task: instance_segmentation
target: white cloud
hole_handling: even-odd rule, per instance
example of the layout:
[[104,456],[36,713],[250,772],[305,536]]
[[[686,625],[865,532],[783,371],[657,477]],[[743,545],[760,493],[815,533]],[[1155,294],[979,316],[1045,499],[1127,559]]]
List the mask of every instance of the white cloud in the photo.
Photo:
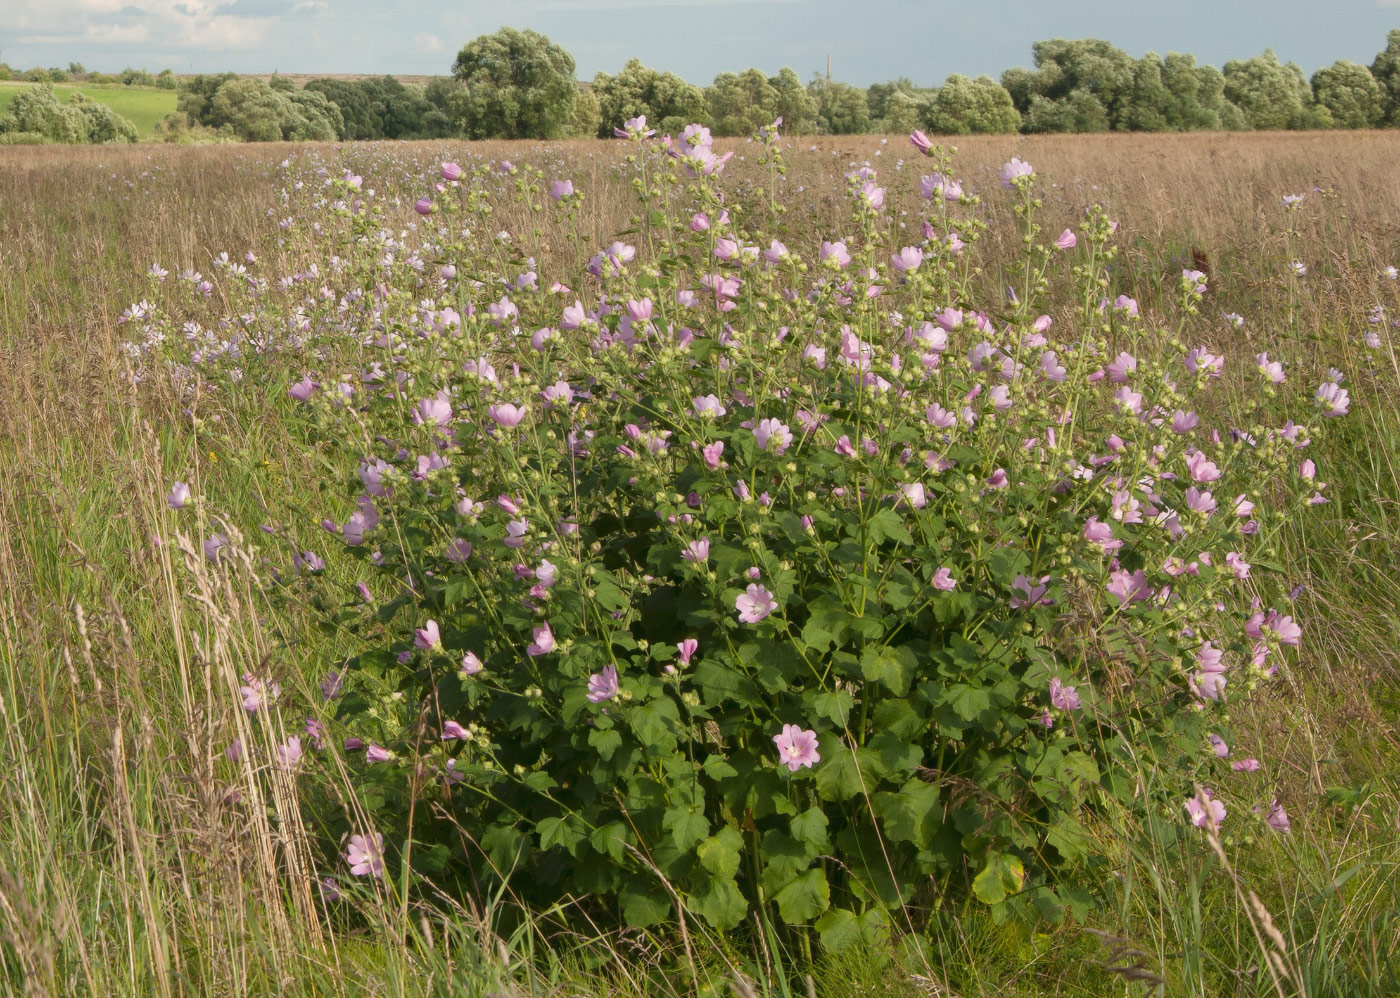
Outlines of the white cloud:
[[413,40],[416,47],[421,51],[437,53],[443,50],[443,44],[441,39],[437,35],[421,33],[414,36]]

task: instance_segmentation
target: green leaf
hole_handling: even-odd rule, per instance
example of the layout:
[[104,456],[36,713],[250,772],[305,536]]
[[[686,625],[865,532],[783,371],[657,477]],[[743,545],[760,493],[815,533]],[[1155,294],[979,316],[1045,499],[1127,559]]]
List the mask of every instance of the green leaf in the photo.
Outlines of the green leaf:
[[790,924],[800,924],[810,921],[828,908],[830,892],[825,873],[820,867],[814,867],[804,872],[776,893],[773,898],[783,919]]
[[945,694],[945,701],[957,715],[965,721],[972,721],[990,706],[990,699],[986,689],[959,683],[949,685]]
[[822,740],[821,749],[822,761],[817,764],[815,780],[819,796],[824,800],[840,802],[847,800],[862,792],[863,785],[853,757],[846,745],[834,737]]
[[813,710],[819,716],[830,720],[837,725],[843,728],[847,726],[854,701],[852,694],[844,689],[816,694],[813,703]]
[[860,915],[845,909],[833,908],[824,913],[815,923],[823,948],[832,953],[839,953],[858,946],[867,947],[874,945],[884,933],[886,926],[884,915],[878,908],[873,908]]
[[701,841],[696,850],[699,861],[706,870],[718,877],[732,879],[739,869],[743,839],[738,830],[730,826],[725,826],[715,835]]
[[540,839],[540,848],[549,849],[557,846],[566,849],[572,853],[580,838],[579,834],[568,821],[567,817],[553,817],[540,820],[536,826]]
[[698,884],[689,897],[689,906],[714,927],[723,930],[731,929],[741,923],[748,914],[748,905],[732,877],[725,878],[703,875],[697,878]]
[[702,767],[705,774],[711,779],[720,782],[738,775],[738,770],[721,755],[713,754],[707,757]]
[[651,889],[633,884],[621,888],[618,896],[621,903],[623,916],[630,927],[643,928],[654,925],[667,917],[671,910],[671,904],[667,896],[659,889]]
[[796,840],[810,845],[821,851],[829,851],[830,845],[827,829],[828,819],[824,812],[816,805],[806,811],[792,818],[789,826],[792,837]]
[[870,683],[881,682],[897,696],[903,696],[907,693],[916,663],[913,651],[904,646],[894,648],[887,646],[867,646],[861,658],[861,669],[863,677]]
[[1005,900],[1007,896],[1020,891],[1024,883],[1025,873],[1021,860],[1013,855],[993,853],[988,856],[987,862],[983,869],[973,880],[973,892],[980,900],[989,905],[995,905]]
[[894,540],[903,544],[913,544],[913,538],[905,526],[899,514],[891,508],[884,508],[875,513],[866,523],[867,534],[873,544],[878,544],[887,539]]
[[615,729],[594,729],[589,732],[588,739],[589,744],[597,751],[601,759],[609,761],[622,743],[622,735]]
[[669,832],[676,847],[683,851],[687,851],[709,834],[709,824],[701,811],[679,807],[668,809],[663,816],[663,827]]
[[601,826],[594,830],[589,837],[590,844],[594,850],[600,854],[607,855],[615,862],[620,862],[624,854],[628,835],[628,829],[626,825],[618,820]]

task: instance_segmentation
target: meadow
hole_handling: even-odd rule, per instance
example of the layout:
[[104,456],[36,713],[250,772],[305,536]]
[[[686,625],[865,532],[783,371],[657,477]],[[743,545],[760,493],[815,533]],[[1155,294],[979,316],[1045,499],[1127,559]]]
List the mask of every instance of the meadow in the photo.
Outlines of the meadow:
[[[1360,132],[959,139],[947,165],[928,161],[903,136],[717,143],[724,171],[666,181],[667,158],[645,141],[0,149],[0,974],[6,993],[84,995],[1387,995],[1400,990],[1400,575],[1400,375],[1392,319],[1399,307],[1400,196],[1391,178],[1400,135]],[[859,622],[815,628],[818,586],[835,579],[894,621],[876,644],[895,648],[911,626],[893,592],[905,574],[952,639],[994,632],[1032,666],[973,689],[985,702],[911,721],[910,661],[863,657],[815,708],[797,657],[842,654]],[[675,717],[636,712],[673,699],[712,759],[680,782],[766,779],[745,808],[711,800],[663,826],[699,862],[662,877],[635,788],[636,837],[590,813],[586,838],[568,824],[597,801],[560,802],[584,774],[559,767],[626,721],[656,781],[671,778]],[[1098,469],[1090,453],[1160,480],[1142,498],[1164,506],[1192,469],[1186,532],[1222,564],[1198,566],[1123,516],[1101,535],[1056,504]],[[1072,772],[1004,812],[978,801],[977,759],[860,770],[886,731],[1033,772],[1025,754],[1078,746]],[[667,476],[662,460],[722,425],[725,459],[765,483],[809,473],[821,489],[769,489],[793,514],[771,533],[744,483]],[[947,446],[911,463],[915,434],[884,395],[891,380],[922,401],[918,365],[948,383]],[[1260,616],[1234,655],[1225,698],[1195,650],[1225,604]],[[495,880],[468,862],[499,801],[542,837],[535,855],[484,845]],[[626,523],[653,549],[572,547],[569,508]],[[804,395],[847,434],[822,445],[753,401]],[[629,521],[614,496],[656,503],[659,523],[709,524],[705,554]],[[1203,428],[1173,480],[1173,429],[1148,420],[1171,423],[1194,391]],[[768,717],[799,719],[822,739],[777,765]],[[607,470],[571,507],[552,471],[591,456]],[[681,579],[724,613],[656,601],[652,575]],[[855,849],[875,842],[893,886],[864,889]],[[680,634],[701,634],[696,687],[682,694]],[[548,747],[515,768],[530,798],[498,782],[514,744]],[[596,644],[589,600],[633,625]],[[1022,546],[1077,581],[1042,590]],[[1222,511],[1237,491],[1259,505],[1257,533]],[[877,689],[876,728],[850,717],[850,695]],[[934,169],[960,179],[964,199],[919,190]],[[850,793],[828,783],[846,744],[858,769]],[[883,559],[879,586],[855,583],[839,562],[869,563]],[[756,864],[809,845],[787,880]],[[1060,810],[1048,848],[1015,837]],[[998,179],[1012,158],[1034,165],[1034,187]],[[560,536],[520,552],[512,537],[536,538],[546,509]],[[676,291],[702,291],[694,320],[672,311]],[[567,890],[609,858],[624,874]],[[480,786],[489,810],[462,811],[460,787]],[[996,657],[990,643],[961,665],[963,680]],[[839,524],[856,547],[810,545]],[[1223,570],[1224,547],[1254,552],[1243,569]],[[1236,768],[1204,739],[1227,728]],[[826,334],[821,364],[791,343]],[[830,578],[803,576],[804,560],[831,557]],[[565,390],[590,397],[561,425]],[[451,736],[449,710],[482,723]]]
[[[139,88],[113,84],[81,84],[77,85],[55,84],[54,91],[59,100],[66,101],[74,92],[80,92],[105,105],[134,124],[140,137],[146,139],[151,137],[158,122],[175,111],[177,96],[175,91],[150,88]],[[0,116],[5,113],[9,104],[21,89],[35,84],[12,81],[0,82]]]

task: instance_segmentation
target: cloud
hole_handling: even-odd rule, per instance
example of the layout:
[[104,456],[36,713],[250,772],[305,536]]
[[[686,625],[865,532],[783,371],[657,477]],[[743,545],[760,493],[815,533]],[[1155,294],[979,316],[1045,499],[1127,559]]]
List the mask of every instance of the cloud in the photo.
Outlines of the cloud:
[[416,47],[421,51],[437,53],[443,50],[443,44],[440,38],[432,34],[422,33],[414,36],[413,40]]

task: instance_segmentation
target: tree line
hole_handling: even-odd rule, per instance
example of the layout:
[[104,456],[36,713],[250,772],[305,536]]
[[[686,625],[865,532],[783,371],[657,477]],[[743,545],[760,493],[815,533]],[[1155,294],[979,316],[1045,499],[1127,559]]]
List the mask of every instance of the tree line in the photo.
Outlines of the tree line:
[[[449,76],[433,78],[426,86],[404,84],[390,76],[357,80],[320,78],[300,89],[287,77],[247,78],[232,74],[207,74],[180,80],[178,110],[160,125],[157,136],[169,140],[317,141],[379,139],[608,137],[621,122],[645,115],[650,126],[673,134],[691,122],[705,123],[717,136],[747,136],[780,116],[789,134],[905,133],[917,129],[936,135],[1075,132],[1368,128],[1400,126],[1400,29],[1392,30],[1370,67],[1342,59],[1307,76],[1295,62],[1281,62],[1272,50],[1216,68],[1179,53],[1131,55],[1104,40],[1042,40],[1032,46],[1033,68],[1009,68],[998,79],[951,74],[939,87],[920,87],[906,77],[862,88],[816,75],[806,83],[789,67],[772,76],[758,69],[721,73],[705,88],[632,59],[616,74],[600,72],[588,84],[577,81],[574,57],[547,37],[531,30],[505,28],[471,41],[459,51]],[[173,76],[128,70],[115,79],[134,85],[167,85]]]

